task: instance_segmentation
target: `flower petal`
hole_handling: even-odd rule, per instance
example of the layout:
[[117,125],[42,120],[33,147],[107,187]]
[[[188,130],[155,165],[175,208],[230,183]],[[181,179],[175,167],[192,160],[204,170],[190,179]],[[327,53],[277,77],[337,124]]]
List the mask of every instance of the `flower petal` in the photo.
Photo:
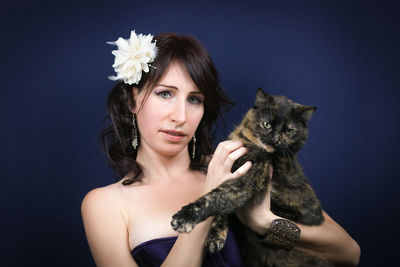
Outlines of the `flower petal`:
[[149,72],[149,63],[153,62],[157,54],[157,48],[152,34],[145,35],[141,34],[137,35],[133,29],[128,40],[121,38],[114,42],[107,42],[107,44],[118,46],[117,50],[113,50],[112,53],[115,57],[114,62],[112,66],[117,74],[117,76],[109,76],[108,78],[112,80],[123,80],[125,83],[130,84],[139,83],[142,76],[142,72]]

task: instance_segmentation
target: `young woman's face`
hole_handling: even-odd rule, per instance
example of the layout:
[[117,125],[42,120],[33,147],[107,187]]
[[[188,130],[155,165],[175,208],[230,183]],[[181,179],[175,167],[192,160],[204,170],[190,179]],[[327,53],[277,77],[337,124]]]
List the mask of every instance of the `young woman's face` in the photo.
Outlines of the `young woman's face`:
[[152,90],[148,98],[144,100],[145,90],[138,94],[134,91],[136,102],[136,107],[134,111],[137,116],[137,122],[140,134],[140,150],[149,149],[157,153],[167,156],[173,156],[181,152],[188,153],[186,148],[193,136],[201,120],[204,113],[204,96],[196,86],[187,72],[178,64],[172,64],[167,70],[164,75]]

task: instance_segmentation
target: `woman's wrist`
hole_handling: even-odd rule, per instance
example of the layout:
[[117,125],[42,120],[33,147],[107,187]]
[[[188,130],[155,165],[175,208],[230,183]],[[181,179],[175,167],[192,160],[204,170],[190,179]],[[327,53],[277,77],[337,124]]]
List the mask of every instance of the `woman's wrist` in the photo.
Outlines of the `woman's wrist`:
[[273,220],[270,228],[265,235],[259,236],[261,241],[277,248],[281,248],[283,249],[290,250],[294,248],[297,242],[300,237],[301,231],[299,227],[294,223],[286,219],[277,219]]
[[253,227],[251,229],[255,232],[260,235],[264,235],[267,234],[271,227],[273,221],[277,219],[282,219],[282,218],[274,214],[270,211],[266,212],[265,212],[263,216],[257,216],[253,223]]
[[259,236],[260,242],[264,242],[275,247],[289,250],[294,248],[295,245],[300,237],[301,230],[296,224],[288,220],[278,216],[269,211],[265,212],[265,211],[258,214],[253,214],[253,216],[247,216],[247,220],[243,219],[243,214],[237,214],[240,220],[250,228],[254,232]]
[[264,235],[267,233],[271,226],[273,220],[277,219],[281,219],[282,218],[278,216],[269,211],[265,212],[265,211],[255,215],[249,216],[245,214],[237,212],[237,216],[243,224],[244,224],[254,232],[258,234],[259,235]]

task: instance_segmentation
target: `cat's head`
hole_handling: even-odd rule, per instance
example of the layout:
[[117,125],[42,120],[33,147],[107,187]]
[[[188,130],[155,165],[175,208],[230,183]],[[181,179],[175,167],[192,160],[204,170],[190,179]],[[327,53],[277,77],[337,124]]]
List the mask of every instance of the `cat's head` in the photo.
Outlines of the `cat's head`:
[[260,141],[258,145],[262,144],[266,151],[286,154],[287,153],[294,154],[303,146],[308,136],[307,123],[310,118],[316,109],[316,107],[306,106],[296,103],[283,96],[272,96],[266,93],[262,90],[258,89],[254,107],[250,110],[251,116],[250,123],[247,121],[247,127],[251,127],[252,134]]

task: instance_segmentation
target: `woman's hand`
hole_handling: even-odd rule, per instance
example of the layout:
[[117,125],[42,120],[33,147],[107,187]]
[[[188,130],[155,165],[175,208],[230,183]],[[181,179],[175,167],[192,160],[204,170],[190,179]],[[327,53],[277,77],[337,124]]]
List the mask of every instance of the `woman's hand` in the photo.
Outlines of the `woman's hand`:
[[[237,211],[236,214],[239,219],[242,223],[246,225],[255,232],[262,235],[266,233],[267,229],[270,227],[273,220],[280,218],[271,212],[271,192],[270,194],[271,186],[270,182],[268,187],[266,195],[263,201],[259,204],[249,207],[243,208]],[[273,169],[272,165],[269,165],[269,177],[271,180],[273,173]]]
[[[322,259],[324,259],[336,265],[345,266],[357,266],[360,258],[360,248],[356,241],[352,239],[350,235],[323,210],[324,221],[321,225],[315,226],[307,226],[295,223],[301,230],[300,238],[297,243],[295,249]],[[255,232],[262,235],[266,234],[273,220],[282,218],[272,213],[270,209],[271,205],[270,186],[269,186],[264,200],[259,204],[249,208],[244,208],[236,212],[237,217],[246,225]],[[272,178],[273,167],[270,164],[269,177]]]
[[245,174],[252,166],[250,161],[248,161],[240,167],[233,173],[231,171],[234,162],[239,158],[245,154],[247,150],[240,141],[229,140],[219,143],[211,160],[208,167],[207,178],[205,186],[205,194],[211,191],[227,180],[237,178]]

